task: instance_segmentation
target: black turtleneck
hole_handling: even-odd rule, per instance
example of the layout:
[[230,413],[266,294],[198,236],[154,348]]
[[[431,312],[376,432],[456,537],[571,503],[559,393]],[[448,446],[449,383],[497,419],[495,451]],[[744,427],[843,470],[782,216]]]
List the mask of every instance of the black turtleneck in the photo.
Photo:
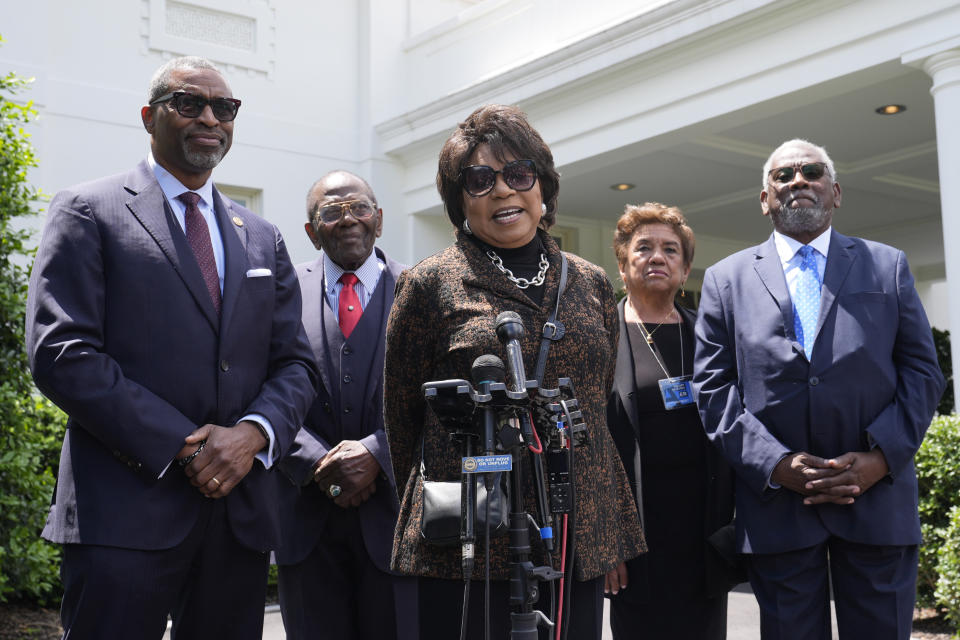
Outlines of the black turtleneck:
[[[501,258],[504,267],[510,270],[515,277],[530,280],[540,272],[540,256],[547,253],[539,234],[535,234],[532,240],[525,245],[515,248],[500,248],[489,245],[473,235],[466,236],[478,245],[484,253],[491,249]],[[523,291],[538,305],[542,304],[544,293],[544,285],[536,286],[531,285]]]

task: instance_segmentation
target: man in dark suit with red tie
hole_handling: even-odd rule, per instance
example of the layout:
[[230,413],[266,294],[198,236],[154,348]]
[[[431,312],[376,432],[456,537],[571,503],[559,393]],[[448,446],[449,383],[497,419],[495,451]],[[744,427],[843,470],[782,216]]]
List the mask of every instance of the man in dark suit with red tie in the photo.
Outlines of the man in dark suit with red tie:
[[340,640],[418,638],[416,587],[414,578],[389,574],[389,566],[398,502],[384,430],[382,410],[385,325],[393,302],[396,279],[404,267],[373,246],[382,229],[383,213],[370,186],[362,178],[344,171],[335,171],[319,179],[308,192],[306,232],[321,256],[297,267],[303,299],[303,321],[320,373],[319,392],[293,447],[279,465],[289,481],[279,478],[284,541],[277,551],[281,608],[288,639],[295,640],[326,636]]
[[268,552],[277,543],[279,527],[268,469],[289,448],[315,393],[316,370],[302,326],[299,287],[282,238],[275,226],[219,194],[212,182],[212,170],[229,150],[239,105],[222,75],[208,60],[190,57],[171,60],[155,72],[141,117],[152,143],[150,155],[130,172],[65,189],[54,198],[32,272],[27,309],[27,349],[37,386],[69,415],[55,495],[43,536],[64,545],[62,622],[68,638],[161,638],[170,614],[176,639],[261,638]]

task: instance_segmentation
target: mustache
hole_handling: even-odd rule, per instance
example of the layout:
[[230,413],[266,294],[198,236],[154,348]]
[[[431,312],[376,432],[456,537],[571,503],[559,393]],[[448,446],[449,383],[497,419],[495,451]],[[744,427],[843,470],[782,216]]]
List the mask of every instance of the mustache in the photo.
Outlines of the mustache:
[[201,134],[205,136],[214,137],[219,140],[220,144],[224,144],[226,141],[226,136],[223,132],[212,129],[205,128],[201,126],[199,127],[194,127],[184,130],[183,135],[183,139],[186,140],[196,134]]
[[814,207],[804,207],[807,208],[815,208],[821,206],[821,200],[815,193],[791,193],[783,203],[783,206],[789,206],[801,198],[812,200],[814,203]]

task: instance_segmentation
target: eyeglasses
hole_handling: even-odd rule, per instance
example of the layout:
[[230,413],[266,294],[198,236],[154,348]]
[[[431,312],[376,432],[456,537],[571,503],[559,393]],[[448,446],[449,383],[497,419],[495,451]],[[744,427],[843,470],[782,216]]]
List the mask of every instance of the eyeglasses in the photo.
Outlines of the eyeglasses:
[[479,197],[487,194],[494,188],[496,181],[496,175],[500,174],[508,187],[517,191],[526,191],[531,189],[537,181],[537,169],[533,160],[515,160],[505,164],[500,171],[495,171],[492,167],[485,165],[476,165],[465,167],[461,170],[460,181],[463,188],[470,196]]
[[236,117],[241,103],[240,99],[226,98],[219,98],[207,99],[201,96],[181,91],[176,91],[164,95],[150,102],[151,105],[169,101],[181,116],[189,118],[196,118],[200,116],[205,108],[209,104],[216,119],[221,122],[233,121]]
[[784,184],[793,180],[798,170],[806,180],[813,181],[820,179],[826,173],[826,164],[822,162],[801,164],[799,167],[793,166],[780,167],[770,170],[768,174],[774,182]]
[[350,200],[348,201],[336,202],[318,208],[314,219],[326,224],[332,224],[338,222],[348,212],[357,220],[364,220],[371,217],[375,213],[376,209],[374,205],[366,200]]

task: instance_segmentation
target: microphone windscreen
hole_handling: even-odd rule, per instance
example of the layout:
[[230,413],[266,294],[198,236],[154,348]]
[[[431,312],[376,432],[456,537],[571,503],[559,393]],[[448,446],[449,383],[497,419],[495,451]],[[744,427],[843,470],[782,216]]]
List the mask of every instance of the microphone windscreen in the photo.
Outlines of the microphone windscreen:
[[479,385],[484,382],[505,382],[505,367],[503,362],[498,356],[487,354],[477,357],[471,366],[471,378],[474,385]]
[[514,311],[504,311],[498,315],[495,322],[496,332],[501,342],[511,339],[518,339],[523,337],[524,333],[524,327],[520,315]]

